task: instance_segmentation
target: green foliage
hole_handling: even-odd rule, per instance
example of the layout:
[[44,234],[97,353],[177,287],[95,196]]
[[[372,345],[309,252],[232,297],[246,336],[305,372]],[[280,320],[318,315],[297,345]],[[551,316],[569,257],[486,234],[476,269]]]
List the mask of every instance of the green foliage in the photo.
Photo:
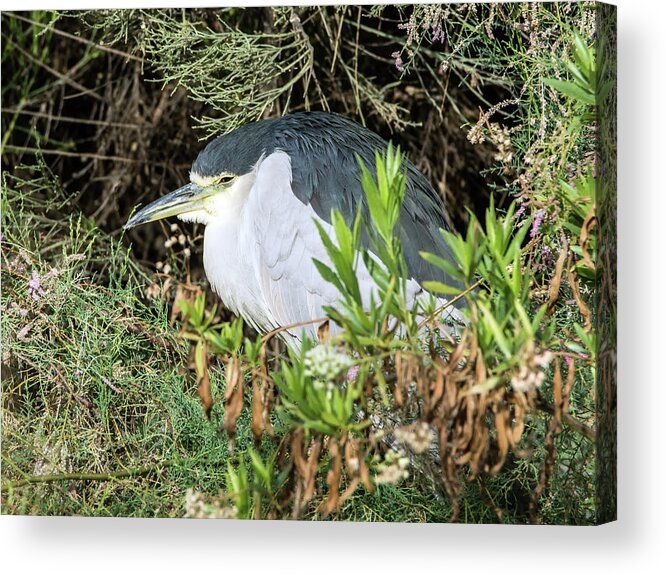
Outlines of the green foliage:
[[182,333],[183,337],[192,341],[208,343],[213,353],[234,355],[240,352],[243,341],[243,321],[241,317],[230,322],[214,323],[217,307],[216,303],[210,311],[206,309],[206,299],[204,294],[200,294],[192,302],[185,299],[179,301],[183,322],[188,327]]
[[292,352],[289,362],[283,361],[280,370],[272,374],[276,384],[282,395],[282,405],[286,416],[292,426],[300,426],[307,431],[312,430],[330,436],[338,436],[346,432],[361,429],[367,426],[368,422],[355,420],[358,410],[358,403],[362,394],[361,378],[344,383],[339,379],[343,378],[349,365],[347,356],[334,357],[335,352],[320,354],[314,358],[312,343],[305,340],[298,357]]
[[346,224],[342,215],[334,211],[331,216],[333,228],[335,232],[337,241],[337,246],[322,226],[320,222],[316,222],[321,237],[328,254],[334,263],[336,271],[332,270],[329,266],[317,259],[313,260],[322,277],[334,285],[344,299],[346,305],[355,309],[362,308],[363,304],[356,271],[359,257],[360,239],[360,214],[357,216],[352,231]]
[[[48,28],[43,31],[37,23],[46,23],[51,19],[48,12],[34,12],[36,23],[26,27],[14,19],[7,19],[7,39],[3,42],[2,59],[3,76],[2,91],[2,102],[17,100],[19,104],[7,122],[7,116],[3,114],[2,123],[2,145],[3,151],[9,141],[17,125],[21,106],[31,98],[38,96],[45,88],[38,83],[40,69],[40,65],[48,64],[49,58],[48,44],[52,34]],[[20,64],[10,66],[14,62]]]
[[43,164],[31,168],[31,179],[5,174],[2,190],[2,334],[3,366],[2,485],[3,507],[6,513],[73,515],[182,516],[182,499],[169,500],[171,492],[183,493],[188,485],[210,490],[227,455],[227,445],[217,441],[215,431],[201,419],[201,407],[179,370],[187,349],[176,339],[163,305],[145,305],[136,295],[147,281],[120,243],[101,232],[79,214],[66,214],[59,210],[67,206],[61,189]]
[[173,17],[164,11],[142,11],[134,16],[141,21],[142,32],[140,49],[149,54],[156,71],[162,75],[165,84],[173,82],[186,88],[193,99],[210,104],[217,115],[199,118],[200,126],[209,134],[215,134],[235,128],[249,121],[258,120],[271,111],[281,96],[290,94],[295,85],[302,81],[306,83],[311,70],[313,59],[312,49],[305,36],[297,28],[278,33],[247,33],[231,27],[221,15],[211,26],[179,17]]
[[250,504],[249,493],[250,489],[248,479],[248,475],[244,459],[240,459],[237,472],[232,464],[231,460],[227,461],[226,487],[227,491],[234,499],[237,510],[237,518],[242,519],[246,519],[250,518]]
[[574,61],[566,61],[567,68],[574,81],[564,81],[551,78],[547,78],[544,82],[548,85],[552,86],[568,96],[584,104],[591,105],[596,105],[599,100],[599,94],[597,91],[597,74],[594,50],[584,42],[580,35],[577,31],[573,30],[571,33],[574,39]]
[[[325,309],[330,318],[345,329],[344,336],[357,347],[393,347],[393,336],[399,325],[403,326],[409,336],[416,337],[418,323],[414,303],[409,296],[406,276],[407,270],[399,238],[395,232],[404,198],[406,175],[403,169],[403,157],[399,150],[389,146],[385,158],[376,155],[376,181],[361,160],[362,183],[371,222],[364,222],[360,211],[357,215],[352,227],[347,226],[341,214],[334,210],[331,216],[335,240],[328,235],[328,231],[318,222],[319,233],[333,267],[315,259],[314,262],[323,278],[337,287],[342,299],[336,306]],[[363,265],[375,283],[376,289],[370,296],[370,301],[363,301],[357,277],[359,265]],[[370,238],[372,251],[361,248],[360,237],[362,226]]]
[[[543,323],[547,304],[541,305],[534,313],[528,312],[531,308],[529,275],[522,260],[521,248],[529,227],[529,220],[525,220],[518,230],[514,230],[515,203],[512,203],[504,216],[499,216],[492,202],[486,212],[485,230],[472,213],[466,237],[442,230],[442,235],[450,247],[455,261],[449,262],[432,254],[422,253],[424,258],[450,275],[464,283],[467,306],[465,312],[478,338],[478,343],[487,365],[493,367],[494,375],[484,384],[483,389],[487,389],[502,381],[501,372],[510,372],[525,361],[525,351],[536,348],[546,349],[552,345],[554,326]],[[437,282],[427,282],[425,287],[443,293],[456,293],[450,287]]]
[[576,263],[574,268],[578,274],[588,280],[594,280],[596,276],[597,248],[597,240],[594,231],[596,224],[596,207],[597,203],[596,192],[597,182],[595,177],[587,174],[580,177],[571,184],[565,181],[561,181],[562,195],[566,206],[571,212],[569,218],[563,225],[570,232],[572,240],[571,250],[580,258]]
[[231,130],[247,122],[257,120],[274,110],[281,100],[289,103],[293,91],[302,84],[306,89],[312,74],[313,60],[313,49],[306,36],[298,26],[289,24],[289,18],[293,16],[293,8],[276,8],[275,25],[272,32],[245,31],[236,24],[241,14],[235,9],[222,9],[209,21],[194,17],[182,10],[104,10],[79,14],[81,18],[111,42],[131,42],[133,51],[140,54],[150,62],[150,67],[160,82],[174,90],[178,87],[185,88],[193,100],[206,104],[209,108],[207,114],[194,118],[207,137]]
[[[322,276],[340,291],[340,302],[326,312],[345,331],[331,338],[323,325],[318,343],[306,341],[298,352],[280,353],[270,337],[250,336],[240,320],[224,323],[216,306],[207,309],[205,297],[178,300],[183,318],[177,335],[162,303],[143,298],[150,280],[128,251],[73,207],[45,162],[4,170],[2,195],[3,504],[9,513],[264,518],[336,518],[357,520],[582,523],[594,522],[594,383],[598,341],[594,326],[593,283],[598,280],[596,227],[597,181],[590,157],[595,145],[591,106],[611,88],[597,79],[606,65],[584,41],[596,17],[589,5],[420,6],[396,9],[402,27],[371,29],[363,9],[277,8],[267,20],[260,11],[98,11],[82,15],[93,27],[92,37],[142,55],[145,74],[171,90],[179,86],[203,105],[190,113],[209,135],[251,120],[295,108],[328,107],[373,120],[373,127],[402,129],[417,117],[438,128],[449,108],[448,126],[478,121],[468,132],[469,146],[497,153],[485,174],[498,175],[509,201],[492,203],[484,218],[471,214],[462,234],[444,233],[454,260],[423,254],[427,260],[461,282],[462,289],[430,281],[424,286],[444,299],[411,300],[399,238],[394,231],[405,189],[400,151],[376,158],[377,180],[361,166],[370,222],[360,216],[349,226],[334,212],[332,236],[319,229],[331,263],[315,262]],[[52,37],[51,14],[33,13],[33,26],[2,16],[10,27],[2,61],[13,76],[3,84],[3,99],[27,105],[64,78],[41,81],[47,66],[56,66],[45,47]],[[429,166],[433,182],[448,180],[440,169],[466,157],[438,157],[452,142],[428,139],[441,132],[452,138],[457,130],[424,129],[416,147],[431,155],[412,158]],[[25,126],[12,111],[3,115],[3,153]],[[394,49],[404,57],[404,72],[374,78],[362,60],[398,67]],[[356,274],[364,266],[376,286],[370,301],[363,301]],[[103,50],[91,46],[72,60],[79,71]],[[184,342],[195,345],[191,363],[197,382],[181,372],[187,360]],[[208,421],[198,396],[205,376],[211,401]],[[455,329],[441,319],[454,305],[443,298],[456,299]],[[31,141],[44,143],[49,131],[31,129]],[[54,149],[72,148],[72,141],[51,140]],[[373,250],[360,249],[364,226]],[[236,446],[232,454],[221,426]]]

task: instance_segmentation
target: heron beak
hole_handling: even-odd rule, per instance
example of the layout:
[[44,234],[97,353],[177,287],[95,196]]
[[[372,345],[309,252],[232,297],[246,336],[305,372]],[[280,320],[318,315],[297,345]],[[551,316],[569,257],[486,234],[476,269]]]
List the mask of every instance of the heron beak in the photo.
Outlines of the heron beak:
[[177,216],[189,212],[202,209],[204,204],[204,199],[210,195],[205,193],[205,190],[193,183],[188,184],[164,196],[144,207],[130,218],[125,225],[123,229],[129,229],[142,224],[173,216]]

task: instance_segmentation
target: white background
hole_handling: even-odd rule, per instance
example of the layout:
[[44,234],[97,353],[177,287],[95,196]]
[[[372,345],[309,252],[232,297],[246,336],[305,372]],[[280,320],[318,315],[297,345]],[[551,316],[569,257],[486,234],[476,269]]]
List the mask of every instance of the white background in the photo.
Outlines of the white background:
[[[250,573],[386,573],[430,571],[467,574],[486,573],[666,573],[666,479],[664,475],[665,404],[664,293],[665,240],[664,185],[666,127],[664,122],[666,57],[663,2],[655,0],[618,0],[619,16],[619,202],[618,211],[619,233],[619,521],[603,527],[516,527],[445,525],[404,525],[67,518],[0,517],[0,561],[5,573],[41,572],[58,573],[170,573],[238,571]],[[130,7],[130,3],[50,2],[2,2],[2,9]],[[139,0],[142,6],[184,5],[184,0],[177,2]],[[196,6],[230,4],[201,0],[190,3]]]

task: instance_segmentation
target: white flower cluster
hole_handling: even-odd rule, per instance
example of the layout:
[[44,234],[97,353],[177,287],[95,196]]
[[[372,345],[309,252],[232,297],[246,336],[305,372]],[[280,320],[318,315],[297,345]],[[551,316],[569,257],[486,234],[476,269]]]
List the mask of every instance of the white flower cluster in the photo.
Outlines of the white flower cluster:
[[396,428],[393,433],[396,440],[410,448],[415,454],[420,454],[426,451],[430,446],[433,440],[433,433],[430,426],[426,422],[420,421],[407,426]]
[[390,451],[384,456],[384,460],[375,467],[379,472],[375,477],[375,483],[380,484],[397,484],[400,480],[408,477],[409,473],[407,469],[409,465],[409,458],[402,449],[397,451]]
[[481,124],[477,123],[468,131],[467,138],[472,144],[479,144],[485,141],[485,136]]
[[306,376],[313,379],[315,387],[332,389],[333,382],[340,374],[344,370],[349,369],[352,365],[352,361],[350,357],[345,354],[339,352],[331,346],[320,344],[307,351],[304,358],[304,372]]
[[493,142],[497,147],[497,154],[494,155],[494,160],[509,163],[512,159],[513,154],[509,128],[492,122],[491,126],[492,138]]
[[159,284],[154,282],[149,285],[144,292],[147,299],[158,299],[161,294],[161,288]]
[[183,248],[182,253],[187,257],[191,256],[191,251],[189,247],[187,247],[188,239],[185,234],[181,233],[178,224],[173,224],[169,227],[172,234],[164,243],[164,245],[168,250],[177,244]]
[[552,358],[552,353],[547,350],[541,353],[537,354],[531,352],[525,353],[525,360],[510,382],[513,389],[520,392],[527,393],[538,388],[542,385],[545,378],[545,370],[548,366]]

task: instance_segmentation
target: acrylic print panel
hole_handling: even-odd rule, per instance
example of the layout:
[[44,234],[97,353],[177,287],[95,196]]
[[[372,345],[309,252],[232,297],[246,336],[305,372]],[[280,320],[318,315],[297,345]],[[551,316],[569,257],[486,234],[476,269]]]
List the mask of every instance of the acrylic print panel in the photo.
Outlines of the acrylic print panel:
[[598,525],[616,518],[615,7],[597,3],[461,4],[3,13],[2,94],[2,505],[5,514]]

